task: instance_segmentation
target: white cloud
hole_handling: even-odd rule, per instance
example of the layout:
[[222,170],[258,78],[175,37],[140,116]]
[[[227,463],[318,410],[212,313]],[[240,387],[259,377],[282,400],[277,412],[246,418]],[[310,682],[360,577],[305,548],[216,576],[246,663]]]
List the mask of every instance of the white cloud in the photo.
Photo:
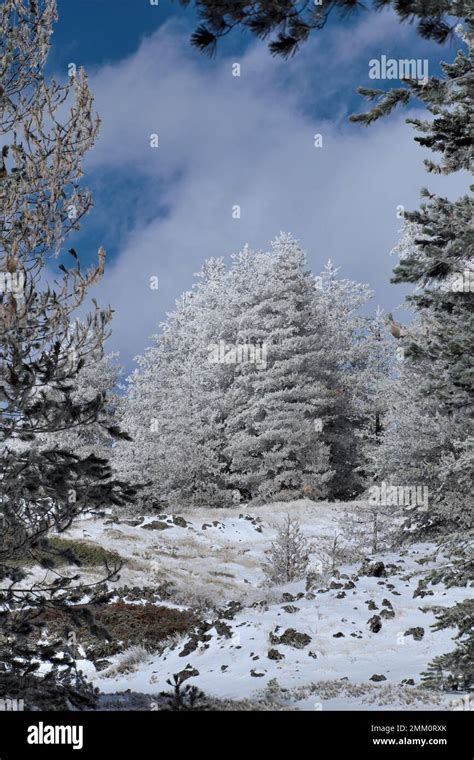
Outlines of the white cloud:
[[[152,221],[137,221],[109,267],[98,297],[101,302],[110,301],[116,311],[112,344],[126,362],[142,351],[176,297],[193,283],[192,275],[207,256],[229,254],[249,242],[253,248],[264,247],[281,230],[292,232],[308,251],[310,267],[318,271],[329,257],[341,268],[341,274],[369,282],[376,292],[376,300],[391,309],[403,298],[401,290],[387,285],[394,262],[388,255],[397,238],[396,206],[415,208],[419,202],[419,188],[424,185],[458,194],[466,187],[462,178],[428,178],[422,164],[423,153],[413,141],[413,129],[404,124],[405,113],[368,128],[324,120],[308,113],[309,92],[313,101],[314,67],[341,51],[341,66],[334,60],[324,79],[343,102],[346,93],[355,89],[345,76],[350,54],[342,55],[344,46],[366,58],[366,46],[391,34],[385,17],[370,26],[365,19],[349,38],[340,31],[326,44],[324,56],[318,39],[290,64],[272,59],[263,45],[252,46],[240,59],[241,77],[232,77],[232,58],[218,58],[209,68],[189,45],[188,36],[173,22],[142,43],[137,53],[119,64],[102,68],[90,80],[103,125],[100,139],[88,162],[88,170],[121,169],[124,183],[131,174],[143,177],[147,195],[143,200]],[[158,133],[161,147],[152,150],[149,145],[150,133]],[[160,290],[149,289],[149,277],[159,276]],[[241,205],[241,220],[232,219],[232,205]],[[323,148],[314,148],[314,133],[323,135]]]

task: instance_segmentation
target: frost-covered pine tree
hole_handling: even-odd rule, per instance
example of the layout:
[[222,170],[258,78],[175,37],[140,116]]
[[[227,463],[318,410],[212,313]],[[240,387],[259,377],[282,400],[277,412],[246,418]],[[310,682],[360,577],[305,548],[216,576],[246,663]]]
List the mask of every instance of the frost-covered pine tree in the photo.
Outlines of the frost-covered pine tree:
[[269,563],[265,569],[268,577],[273,583],[284,584],[299,580],[304,577],[308,569],[310,548],[307,540],[302,532],[299,522],[288,513],[283,523],[279,526],[277,536],[269,551]]
[[[396,436],[401,436],[404,423],[409,424],[415,439],[408,443],[417,460],[408,462],[410,467],[419,466],[418,474],[437,483],[429,499],[429,509],[417,508],[410,516],[411,534],[422,537],[436,535],[444,552],[452,556],[437,576],[454,583],[468,584],[470,562],[468,549],[472,536],[472,507],[470,501],[473,477],[473,387],[472,362],[474,326],[474,294],[472,286],[473,254],[472,222],[474,207],[472,197],[467,194],[453,201],[423,189],[424,200],[419,210],[404,213],[408,224],[416,225],[411,243],[402,254],[399,264],[394,271],[394,283],[411,283],[417,289],[407,298],[415,313],[414,324],[403,339],[406,368],[404,394],[408,397],[403,416],[394,422],[393,429]],[[474,66],[473,60],[474,15],[471,7],[466,10],[465,27],[457,30],[467,49],[458,52],[453,63],[441,63],[442,77],[433,76],[426,82],[407,81],[404,86],[386,92],[362,89],[362,93],[378,104],[369,112],[354,119],[369,123],[391,112],[398,103],[406,104],[414,98],[420,99],[433,117],[408,119],[418,132],[416,141],[440,155],[440,162],[426,158],[424,163],[430,173],[443,174],[473,170],[472,123]],[[441,628],[457,624],[455,608],[442,618]],[[429,449],[427,461],[422,460],[422,448]],[[456,665],[466,668],[466,659],[461,658]],[[390,452],[396,457],[404,456],[392,447]],[[424,423],[413,430],[414,420]]]
[[[93,454],[82,456],[66,447],[42,445],[40,437],[100,425],[106,400],[102,392],[86,398],[74,394],[77,378],[92,356],[101,356],[112,311],[96,309],[81,319],[73,319],[89,290],[103,275],[105,252],[100,248],[98,266],[83,274],[73,250],[72,269],[60,264],[64,276],[52,285],[45,284],[44,266],[47,255],[60,252],[64,239],[91,206],[91,195],[80,187],[82,159],[97,135],[98,123],[92,116],[92,98],[83,71],[65,86],[46,81],[43,74],[56,14],[55,0],[4,0],[0,6],[0,134],[3,138],[0,195],[0,657],[0,697],[23,699],[27,708],[69,709],[95,705],[95,694],[76,667],[74,648],[64,640],[39,641],[46,608],[68,617],[74,609],[70,604],[88,595],[92,602],[104,593],[104,583],[86,587],[78,575],[60,571],[48,537],[52,531],[64,532],[76,517],[94,508],[128,502],[134,493],[123,483],[112,478],[108,460]],[[28,580],[25,564],[42,564],[46,571],[37,582]],[[114,578],[117,568],[108,567],[103,580]],[[119,430],[109,429],[110,435],[119,435]]]
[[225,291],[220,283],[223,276],[222,264],[213,259],[202,268],[200,284],[191,292],[185,293],[176,303],[175,310],[169,315],[160,335],[154,337],[154,345],[138,360],[139,368],[129,379],[128,395],[122,404],[122,426],[128,426],[133,442],[118,443],[114,452],[115,467],[122,476],[144,485],[140,496],[142,503],[151,506],[169,503],[174,506],[195,505],[223,505],[231,499],[224,477],[222,393],[219,388],[222,380],[209,358],[209,347],[215,338],[213,324],[223,314],[218,304],[225,298]]
[[329,261],[316,281],[317,286],[315,293],[318,311],[322,316],[324,343],[324,351],[321,357],[320,366],[322,380],[327,390],[327,403],[323,411],[325,419],[322,438],[329,448],[332,477],[328,484],[328,495],[332,498],[345,500],[355,497],[363,489],[363,479],[359,471],[364,461],[362,432],[366,423],[366,409],[361,407],[360,400],[366,393],[364,374],[370,352],[365,337],[367,330],[367,319],[361,315],[360,310],[373,295],[367,285],[338,277],[338,269]]
[[150,481],[142,493],[146,503],[169,501],[184,504],[226,504],[232,492],[244,500],[288,499],[304,496],[313,498],[354,496],[361,488],[360,477],[352,474],[363,453],[356,431],[364,423],[355,403],[354,383],[360,372],[363,320],[357,313],[370,295],[366,286],[337,278],[337,271],[329,265],[317,282],[306,268],[304,252],[290,235],[280,234],[270,252],[254,252],[247,246],[233,258],[227,271],[221,259],[207,260],[192,291],[180,298],[150,350],[139,361],[138,371],[130,378],[129,393],[123,404],[123,426],[130,431],[135,442],[118,444],[114,453],[118,471],[137,482]]
[[387,417],[391,400],[397,392],[397,380],[400,362],[403,358],[403,348],[397,344],[386,328],[386,318],[381,308],[377,307],[374,316],[366,319],[364,335],[358,346],[358,357],[356,363],[356,372],[351,376],[355,408],[362,423],[358,434],[361,438],[363,457],[358,470],[367,489],[374,484],[377,468],[373,463],[378,454],[378,449],[383,440],[383,434],[388,422]]
[[36,444],[51,448],[54,446],[72,451],[81,456],[91,455],[111,457],[114,441],[107,429],[117,427],[120,398],[118,394],[121,376],[121,367],[117,364],[117,354],[104,355],[102,349],[96,355],[88,358],[74,379],[74,386],[71,392],[72,399],[76,402],[92,401],[102,395],[105,401],[101,410],[100,418],[97,422],[84,425],[76,425],[67,430],[54,433],[45,433],[38,436]]
[[306,256],[291,235],[282,234],[272,243],[272,253],[257,261],[263,272],[256,282],[248,281],[250,293],[240,307],[238,341],[252,343],[260,349],[262,362],[235,363],[235,379],[230,392],[233,400],[226,422],[227,454],[231,462],[230,469],[234,485],[248,498],[262,502],[274,499],[291,499],[305,494],[313,498],[324,497],[327,493],[327,482],[331,476],[329,464],[329,451],[321,436],[328,399],[328,391],[324,381],[324,362],[329,346],[324,337],[324,315],[318,310],[315,295],[314,279],[306,267]]

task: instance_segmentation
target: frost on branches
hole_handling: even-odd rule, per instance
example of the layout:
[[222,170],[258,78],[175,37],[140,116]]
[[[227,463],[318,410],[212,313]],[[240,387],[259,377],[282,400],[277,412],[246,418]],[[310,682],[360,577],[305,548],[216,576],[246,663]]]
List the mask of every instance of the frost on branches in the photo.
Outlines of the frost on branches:
[[[59,255],[65,238],[91,206],[91,195],[79,187],[82,159],[96,137],[99,122],[91,115],[92,100],[83,71],[66,87],[42,78],[57,4],[52,0],[31,3],[20,0],[5,0],[0,9],[0,133],[3,137],[0,183],[0,270],[3,279],[0,294],[0,618],[0,696],[23,699],[27,708],[62,708],[92,706],[96,696],[75,667],[76,648],[66,640],[39,640],[46,610],[71,611],[69,603],[89,594],[91,600],[104,594],[104,584],[85,586],[78,576],[59,571],[47,538],[52,531],[64,531],[79,514],[100,506],[127,503],[135,491],[113,477],[107,458],[94,454],[80,455],[64,444],[67,433],[102,426],[103,435],[119,436],[121,432],[106,424],[106,396],[101,392],[84,396],[76,391],[80,374],[101,355],[112,311],[96,309],[81,320],[72,316],[84,302],[87,292],[104,274],[105,252],[100,248],[98,266],[82,273],[76,252],[71,249],[67,267],[61,264],[62,276],[51,286],[44,283],[44,264],[49,253]],[[42,581],[30,582],[25,567],[39,562],[46,570]],[[115,578],[118,567],[107,567],[103,578]]]

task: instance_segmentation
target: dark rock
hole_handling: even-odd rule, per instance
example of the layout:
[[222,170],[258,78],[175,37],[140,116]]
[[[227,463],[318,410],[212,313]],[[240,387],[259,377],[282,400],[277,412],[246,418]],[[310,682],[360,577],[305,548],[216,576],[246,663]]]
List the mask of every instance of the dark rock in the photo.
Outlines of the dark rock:
[[267,657],[272,660],[279,660],[284,659],[285,655],[280,652],[276,649],[272,648],[268,650]]
[[177,674],[181,681],[183,681],[196,676],[200,675],[199,671],[191,666],[189,663],[183,670],[178,673]]
[[293,602],[295,601],[295,597],[291,594],[287,592],[286,592],[282,594],[282,600],[280,601],[287,603]]
[[378,633],[381,629],[382,627],[382,623],[381,619],[379,615],[374,615],[373,617],[369,619],[368,624],[370,631],[374,633]]
[[379,561],[371,563],[369,560],[365,560],[362,565],[358,572],[360,575],[372,577],[385,577],[386,573],[385,566],[383,562]]
[[422,598],[428,595],[432,595],[435,593],[431,590],[426,589],[427,580],[420,580],[417,589],[414,591],[413,598],[419,597]]
[[341,599],[346,597],[346,593],[344,591],[340,591],[336,596],[337,599]]
[[391,609],[385,609],[381,611],[380,616],[385,619],[393,619],[395,616],[395,612]]
[[242,610],[242,605],[238,602],[233,600],[228,602],[225,608],[221,609],[217,611],[219,618],[223,618],[227,620],[231,620],[234,619],[235,615]]
[[345,636],[342,632],[338,632],[335,634],[333,634],[333,637],[336,638],[340,638]]
[[367,603],[368,605],[368,609],[371,611],[378,609],[378,607],[373,600],[369,600]]
[[376,682],[379,682],[387,680],[385,676],[381,674],[373,674],[370,678],[369,680]]
[[309,651],[308,655],[314,659],[317,659],[317,653],[313,652],[314,651]]
[[106,659],[95,660],[94,665],[97,671],[101,671],[105,670],[110,666],[112,665],[112,662]]
[[216,620],[214,623],[215,630],[219,636],[223,636],[227,639],[232,638],[232,629],[224,622],[220,620]]
[[183,657],[187,656],[197,649],[200,640],[194,637],[188,640],[185,644],[182,650],[179,654],[180,657]]
[[388,599],[384,598],[382,601],[382,605],[388,607],[389,609],[393,609],[392,604]]
[[342,583],[338,583],[334,581],[331,581],[329,588],[332,589],[340,589],[344,586],[343,585]]
[[299,632],[294,629],[290,628],[285,630],[283,634],[279,637],[272,633],[270,635],[270,643],[273,645],[281,644],[293,647],[298,649],[302,649],[306,646],[311,643],[311,637],[304,633]]
[[308,592],[305,597],[308,600],[313,600],[317,597],[312,592]]
[[165,522],[155,520],[153,521],[145,524],[141,526],[143,528],[147,530],[163,530],[171,527],[170,525]]
[[414,679],[410,678],[406,679],[404,679],[401,681],[401,685],[407,685],[414,686],[415,684]]
[[406,636],[412,635],[414,639],[414,640],[419,641],[423,639],[425,631],[423,627],[415,627],[407,630],[404,634]]
[[178,515],[173,515],[172,517],[172,521],[175,526],[179,527],[186,528],[188,525],[187,521],[182,516]]
[[290,614],[293,614],[299,611],[301,609],[300,608],[294,605],[287,605],[283,606],[283,608],[284,611]]
[[355,588],[355,583],[352,581],[350,580],[346,582],[344,586],[344,589],[351,589]]
[[253,669],[250,671],[250,675],[253,677],[259,678],[264,676],[265,674],[264,672],[260,672]]

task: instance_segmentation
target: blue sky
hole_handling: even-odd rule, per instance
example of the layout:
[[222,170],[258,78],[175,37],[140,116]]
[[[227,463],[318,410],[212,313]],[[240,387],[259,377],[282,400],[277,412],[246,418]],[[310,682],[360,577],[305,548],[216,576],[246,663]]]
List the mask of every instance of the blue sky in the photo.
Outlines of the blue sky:
[[[86,66],[102,123],[101,135],[87,159],[84,183],[94,191],[95,208],[72,241],[85,263],[89,263],[102,243],[109,254],[106,275],[94,296],[104,305],[110,302],[116,312],[109,349],[119,351],[126,369],[131,370],[133,357],[142,353],[177,296],[190,287],[202,261],[209,256],[228,256],[248,242],[252,248],[266,248],[281,229],[293,234],[307,251],[309,267],[317,274],[329,257],[341,270],[341,276],[368,282],[375,292],[373,304],[393,311],[403,300],[404,289],[388,284],[395,259],[389,253],[397,241],[401,223],[395,214],[398,204],[415,209],[422,185],[454,198],[467,188],[466,177],[429,177],[422,166],[423,152],[413,141],[414,131],[403,122],[408,113],[400,112],[370,128],[348,123],[347,115],[364,109],[364,101],[356,92],[357,85],[375,85],[368,76],[370,58],[428,58],[430,74],[437,72],[439,58],[452,60],[457,46],[442,49],[419,38],[411,25],[401,25],[390,12],[362,12],[348,22],[333,21],[287,63],[270,56],[264,43],[244,34],[230,35],[212,60],[190,47],[189,37],[196,24],[195,12],[168,0],[161,0],[158,8],[143,0],[59,0],[59,22],[55,31],[48,69],[64,79],[69,63]],[[149,290],[151,276],[159,277],[159,291]],[[241,77],[232,77],[232,63],[241,64]],[[150,148],[150,134],[159,135],[159,148]],[[323,134],[323,148],[314,147],[314,134]],[[232,206],[241,205],[241,219],[232,218]]]

